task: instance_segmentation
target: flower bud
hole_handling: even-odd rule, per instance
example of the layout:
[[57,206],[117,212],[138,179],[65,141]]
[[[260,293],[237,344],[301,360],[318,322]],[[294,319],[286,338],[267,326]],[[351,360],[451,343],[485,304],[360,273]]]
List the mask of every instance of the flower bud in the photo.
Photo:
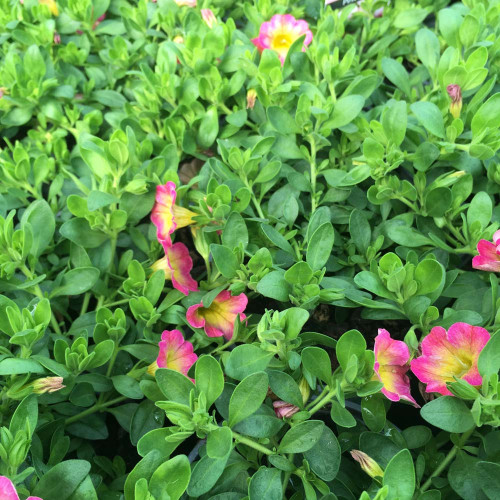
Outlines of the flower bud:
[[309,384],[305,378],[302,378],[299,384],[299,389],[301,393],[303,402],[304,405],[308,401],[310,394],[310,388]]
[[354,460],[356,460],[360,464],[363,471],[373,478],[379,477],[383,477],[384,473],[378,463],[365,453],[359,450],[352,450],[350,453]]
[[53,40],[54,44],[58,45],[61,44],[61,38],[59,34],[60,33],[54,32]]
[[288,403],[284,401],[273,401],[273,406],[275,413],[278,418],[289,418],[299,411],[298,407],[292,404]]
[[183,44],[184,42],[184,38],[180,35],[178,35],[173,38],[173,42],[179,44]]
[[191,231],[193,239],[194,244],[197,251],[202,257],[206,261],[209,259],[210,251],[209,245],[201,228],[191,226]]
[[461,87],[455,84],[447,85],[447,91],[449,96],[452,100],[450,107],[450,112],[455,119],[459,118],[461,112],[462,106],[462,102]]
[[207,26],[211,29],[216,25],[218,21],[213,12],[211,9],[201,9],[201,13],[203,20]]
[[46,378],[41,378],[34,381],[31,385],[35,394],[52,393],[62,389],[66,387],[63,383],[63,377],[44,377]]
[[257,95],[256,91],[253,89],[249,89],[247,93],[247,109],[253,109],[254,107]]

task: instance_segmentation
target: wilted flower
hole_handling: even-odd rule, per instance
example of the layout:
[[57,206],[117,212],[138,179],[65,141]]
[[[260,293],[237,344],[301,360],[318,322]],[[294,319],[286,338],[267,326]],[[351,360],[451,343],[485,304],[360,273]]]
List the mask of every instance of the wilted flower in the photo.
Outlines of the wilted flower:
[[296,406],[292,404],[288,403],[284,401],[274,401],[273,406],[276,416],[281,419],[285,418],[289,418],[299,411],[300,409]]
[[54,32],[53,40],[54,44],[59,44],[61,43],[61,39],[60,35],[56,32]]
[[66,386],[63,385],[63,377],[46,377],[38,379],[31,383],[32,388],[34,393],[39,394],[47,393],[52,393],[62,389]]
[[58,16],[59,12],[57,4],[55,0],[39,0],[39,4],[42,5],[46,5],[49,9],[52,15],[57,16]]
[[256,101],[257,94],[255,90],[253,89],[249,89],[247,93],[247,109],[253,109]]
[[283,15],[278,14],[273,16],[269,22],[265,22],[261,25],[258,37],[251,40],[261,53],[265,49],[271,49],[277,52],[283,65],[289,49],[294,42],[305,34],[305,38],[302,50],[305,51],[307,45],[311,43],[313,37],[312,33],[309,29],[308,23],[304,20],[297,20],[290,14]]
[[156,361],[149,365],[147,372],[154,377],[157,368],[166,368],[177,371],[187,376],[187,374],[192,365],[197,361],[198,357],[193,350],[193,345],[188,341],[184,340],[182,333],[178,330],[167,331],[166,329],[162,334],[159,344],[159,354]]
[[179,6],[196,7],[197,3],[197,0],[175,0],[175,3]]
[[474,386],[482,385],[482,378],[478,371],[477,363],[480,353],[490,338],[489,332],[483,328],[463,323],[454,323],[447,331],[442,327],[434,327],[431,331],[423,340],[421,344],[422,355],[411,362],[411,369],[420,381],[427,384],[426,392],[430,393],[435,392],[445,395],[453,395],[446,386],[446,382],[453,382],[457,379],[462,379]]
[[493,234],[493,243],[489,241],[482,239],[478,242],[477,246],[478,256],[473,257],[472,264],[473,268],[487,271],[500,272],[500,229]]
[[[20,500],[15,487],[13,483],[10,479],[5,476],[0,476],[0,500]],[[30,496],[25,500],[42,500],[40,497]]]
[[178,242],[171,245],[164,245],[165,257],[155,262],[151,267],[153,271],[164,270],[166,279],[171,280],[174,287],[186,295],[191,291],[195,291],[199,288],[197,282],[192,278],[190,273],[193,267],[193,263],[187,247],[182,242]]
[[408,347],[403,341],[393,340],[387,330],[379,328],[374,347],[375,359],[374,370],[378,378],[384,385],[381,391],[389,400],[394,401],[406,400],[417,406],[419,406],[411,395],[409,379],[405,373],[410,369],[408,364],[410,356]]
[[156,202],[153,208],[151,216],[151,220],[157,228],[157,237],[160,243],[164,243],[171,244],[171,235],[177,228],[181,228],[189,225],[194,222],[193,217],[197,214],[185,208],[179,206],[175,204],[176,196],[176,186],[174,182],[170,181],[163,185],[158,185],[156,191]]
[[201,9],[201,13],[203,20],[207,26],[211,29],[212,29],[214,25],[216,25],[218,21],[213,12],[211,9]]
[[462,105],[462,101],[461,86],[454,84],[447,86],[447,91],[449,96],[452,100],[450,107],[450,112],[455,119],[459,118],[461,113]]
[[223,336],[228,340],[232,338],[236,318],[239,313],[240,320],[246,319],[243,313],[247,305],[248,300],[245,294],[240,294],[233,297],[229,291],[225,290],[218,294],[209,307],[205,308],[202,303],[194,305],[188,308],[186,315],[187,320],[190,325],[196,328],[203,328],[209,337],[218,337]]
[[365,453],[359,450],[351,450],[350,453],[353,459],[355,460],[360,464],[363,471],[373,478],[379,477],[383,477],[384,472],[377,462]]

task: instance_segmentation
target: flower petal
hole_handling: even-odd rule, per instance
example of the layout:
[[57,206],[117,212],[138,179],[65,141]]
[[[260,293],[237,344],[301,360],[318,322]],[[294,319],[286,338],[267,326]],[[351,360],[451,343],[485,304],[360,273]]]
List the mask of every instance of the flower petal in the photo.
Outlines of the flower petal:
[[384,329],[379,329],[377,337],[375,339],[375,344],[374,349],[376,360],[382,365],[398,365],[402,366],[409,362],[410,355],[408,346],[402,341],[395,340],[390,337],[390,333]]
[[19,500],[19,497],[13,484],[11,480],[5,476],[0,476],[0,500]]
[[193,267],[193,263],[187,247],[183,243],[179,242],[174,244],[166,250],[166,255],[170,269],[172,270],[171,280],[174,287],[186,295],[188,295],[190,291],[198,291],[198,283],[192,278],[190,273]]

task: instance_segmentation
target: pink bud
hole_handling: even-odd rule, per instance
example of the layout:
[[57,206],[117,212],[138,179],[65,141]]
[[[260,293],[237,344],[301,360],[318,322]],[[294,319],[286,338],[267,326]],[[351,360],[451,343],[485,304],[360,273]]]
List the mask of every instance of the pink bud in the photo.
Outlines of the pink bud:
[[450,107],[450,112],[455,119],[459,118],[461,113],[462,105],[462,100],[461,87],[455,84],[447,85],[447,91],[449,96],[452,100]]
[[207,26],[212,30],[213,26],[217,24],[217,20],[212,10],[210,9],[201,9],[201,13],[203,20]]
[[61,43],[61,39],[60,35],[56,32],[55,31],[53,39],[54,43],[55,44],[57,45]]
[[299,411],[298,407],[284,401],[274,401],[273,404],[274,410],[278,418],[289,418]]
[[32,384],[33,392],[37,394],[52,393],[62,389],[66,386],[63,385],[63,377],[46,377],[35,380]]

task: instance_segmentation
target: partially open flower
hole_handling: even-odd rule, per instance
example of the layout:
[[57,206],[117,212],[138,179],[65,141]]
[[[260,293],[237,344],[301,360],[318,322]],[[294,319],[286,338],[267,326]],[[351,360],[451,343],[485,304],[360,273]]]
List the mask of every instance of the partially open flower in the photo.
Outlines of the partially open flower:
[[500,230],[494,233],[493,238],[493,242],[488,241],[483,239],[479,241],[477,246],[478,256],[473,257],[472,264],[473,268],[483,270],[485,271],[500,272]]
[[273,406],[276,416],[281,419],[285,418],[289,418],[299,411],[300,409],[296,406],[292,404],[288,403],[284,401],[274,401]]
[[265,22],[261,25],[258,37],[251,40],[261,53],[265,49],[271,49],[277,52],[283,65],[289,49],[294,42],[305,34],[305,38],[302,50],[305,51],[307,45],[311,43],[313,36],[309,28],[308,23],[304,20],[297,20],[290,14],[283,15],[278,14],[273,16],[269,22]]
[[462,101],[461,86],[454,84],[447,86],[447,91],[449,96],[452,100],[450,107],[450,112],[455,119],[459,118],[461,113],[462,105]]
[[435,392],[444,395],[453,395],[446,386],[446,382],[453,382],[457,379],[462,379],[474,386],[482,385],[482,378],[478,371],[477,363],[480,353],[490,338],[489,332],[483,328],[463,323],[454,323],[447,331],[442,327],[434,327],[431,331],[423,340],[421,344],[422,355],[411,362],[411,369],[420,381],[427,384],[426,392],[430,393]]
[[201,9],[201,12],[202,18],[206,25],[211,29],[218,23],[217,19],[211,9]]
[[[5,476],[0,476],[0,500],[20,500],[15,487],[13,483],[10,479]],[[30,496],[25,500],[42,500],[40,497]]]
[[389,332],[384,329],[379,329],[375,342],[374,350],[375,354],[375,361],[374,370],[378,378],[384,385],[381,391],[390,401],[399,401],[403,399],[410,402],[416,406],[419,406],[411,395],[409,379],[406,373],[409,369],[409,361],[410,355],[408,347],[404,342],[392,339]]
[[157,237],[159,242],[163,244],[171,244],[171,235],[176,229],[188,226],[194,222],[193,217],[197,214],[185,208],[175,204],[176,198],[176,186],[174,182],[170,181],[163,185],[158,185],[156,191],[156,202],[153,208],[151,216],[151,220],[157,228]]
[[353,459],[357,461],[361,466],[362,470],[366,473],[372,478],[383,477],[384,472],[377,462],[365,453],[359,450],[351,450],[350,453]]
[[246,319],[243,313],[249,301],[244,293],[234,296],[228,291],[224,290],[217,295],[208,308],[203,307],[202,303],[194,305],[188,308],[186,315],[188,323],[195,328],[204,328],[206,334],[210,337],[218,337],[223,336],[229,341],[232,337],[236,318],[239,314],[240,320]]
[[166,279],[171,280],[174,287],[186,295],[191,291],[197,291],[198,287],[197,282],[192,278],[190,273],[193,267],[193,263],[187,247],[182,242],[178,242],[171,245],[164,245],[165,257],[155,262],[151,267],[153,271],[164,270]]
[[254,108],[257,96],[257,94],[255,90],[253,89],[249,89],[247,93],[247,109],[252,109]]
[[42,5],[46,5],[49,9],[52,15],[57,16],[59,15],[59,12],[57,4],[55,0],[39,0],[39,4]]
[[187,376],[187,374],[192,365],[197,361],[198,357],[193,350],[193,345],[188,341],[184,340],[182,333],[178,330],[169,331],[165,330],[162,334],[159,344],[159,354],[157,360],[150,365],[147,370],[150,375],[154,376],[158,368],[166,368],[177,371]]
[[38,379],[31,383],[32,388],[34,393],[39,394],[47,393],[52,393],[62,389],[66,386],[63,383],[63,377],[46,377]]

